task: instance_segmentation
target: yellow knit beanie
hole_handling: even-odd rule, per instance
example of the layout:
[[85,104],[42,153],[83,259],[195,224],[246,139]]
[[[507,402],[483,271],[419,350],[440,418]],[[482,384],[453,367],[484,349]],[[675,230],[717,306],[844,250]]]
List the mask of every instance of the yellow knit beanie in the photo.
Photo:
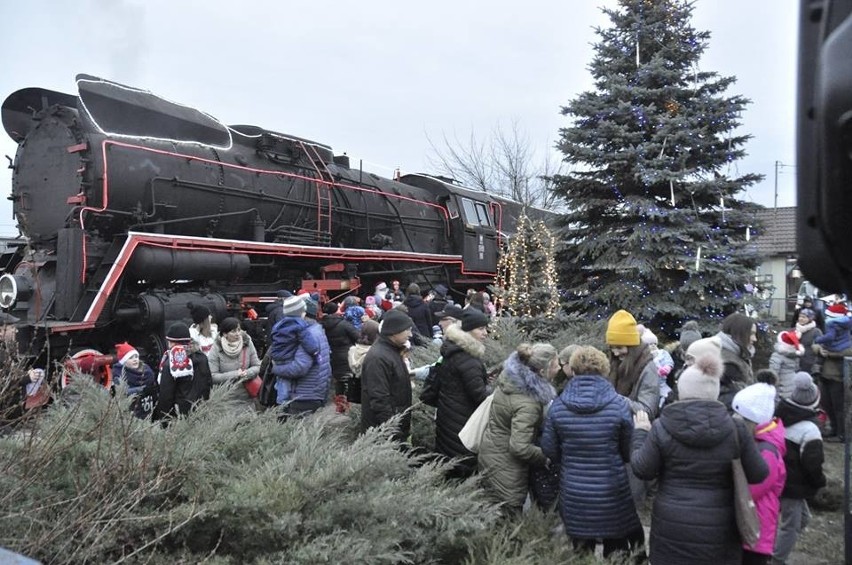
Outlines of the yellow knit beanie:
[[640,344],[640,338],[636,321],[630,313],[624,310],[619,310],[609,319],[606,334],[606,344],[612,346],[636,346]]

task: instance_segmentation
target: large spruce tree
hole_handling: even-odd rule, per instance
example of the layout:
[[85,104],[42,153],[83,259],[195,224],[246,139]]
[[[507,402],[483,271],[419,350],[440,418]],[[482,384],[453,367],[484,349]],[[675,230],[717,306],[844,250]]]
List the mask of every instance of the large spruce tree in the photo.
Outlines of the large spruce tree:
[[736,195],[763,177],[757,174],[738,174],[735,162],[745,155],[744,144],[752,136],[734,133],[748,100],[741,96],[725,94],[736,79],[701,70],[698,63],[711,35],[691,27],[692,2],[683,0],[619,0],[616,9],[603,9],[611,20],[611,27],[595,30],[600,38],[590,68],[596,87],[573,100],[561,111],[574,122],[562,130],[558,147],[574,171],[559,177],[555,188],[570,210],[562,220],[560,264],[569,299],[569,309],[604,317],[623,307],[640,319],[668,329],[688,317],[710,322],[742,307],[749,298],[758,257],[751,237],[759,230],[753,213],[758,206],[738,200]]

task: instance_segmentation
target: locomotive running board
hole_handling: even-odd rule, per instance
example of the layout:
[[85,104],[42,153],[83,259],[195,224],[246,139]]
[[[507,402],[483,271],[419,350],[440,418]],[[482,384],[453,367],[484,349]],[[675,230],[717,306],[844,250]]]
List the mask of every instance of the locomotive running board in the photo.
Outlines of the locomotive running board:
[[456,265],[466,274],[494,277],[494,273],[472,273],[464,271],[464,263],[461,255],[429,254],[387,250],[343,248],[334,248],[287,244],[254,242],[240,240],[192,237],[151,233],[129,232],[125,241],[82,321],[67,323],[51,323],[48,330],[53,333],[82,330],[93,328],[135,252],[141,245],[178,250],[194,250],[210,252],[281,256],[286,257],[321,259],[348,262],[366,261],[379,262],[399,261],[442,265]]

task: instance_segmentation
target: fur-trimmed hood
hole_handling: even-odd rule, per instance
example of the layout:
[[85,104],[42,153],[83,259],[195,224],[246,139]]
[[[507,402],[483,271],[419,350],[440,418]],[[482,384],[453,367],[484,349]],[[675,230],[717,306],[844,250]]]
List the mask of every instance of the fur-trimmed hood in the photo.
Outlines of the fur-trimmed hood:
[[444,347],[441,353],[446,357],[448,356],[443,350],[445,348],[451,348],[453,344],[477,359],[481,359],[485,351],[485,345],[476,339],[470,334],[462,330],[459,324],[453,324],[448,327],[444,336]]
[[556,392],[552,385],[526,365],[518,359],[518,354],[514,351],[504,363],[503,371],[498,379],[498,385],[505,394],[517,393],[527,395],[538,401],[541,405],[546,405],[556,397]]

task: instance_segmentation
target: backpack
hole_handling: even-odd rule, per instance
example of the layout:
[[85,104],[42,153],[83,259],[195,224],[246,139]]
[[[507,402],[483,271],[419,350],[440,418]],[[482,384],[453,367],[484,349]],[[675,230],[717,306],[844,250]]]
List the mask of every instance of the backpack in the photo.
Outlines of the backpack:
[[262,380],[262,384],[257,399],[258,404],[264,408],[271,408],[276,406],[277,396],[277,392],[275,386],[277,380],[272,371],[273,365],[271,357],[271,348],[269,348],[261,361],[259,375]]
[[442,365],[443,357],[440,357],[430,368],[429,372],[424,381],[422,390],[419,397],[421,401],[430,406],[437,407],[440,390],[440,380],[439,373]]

